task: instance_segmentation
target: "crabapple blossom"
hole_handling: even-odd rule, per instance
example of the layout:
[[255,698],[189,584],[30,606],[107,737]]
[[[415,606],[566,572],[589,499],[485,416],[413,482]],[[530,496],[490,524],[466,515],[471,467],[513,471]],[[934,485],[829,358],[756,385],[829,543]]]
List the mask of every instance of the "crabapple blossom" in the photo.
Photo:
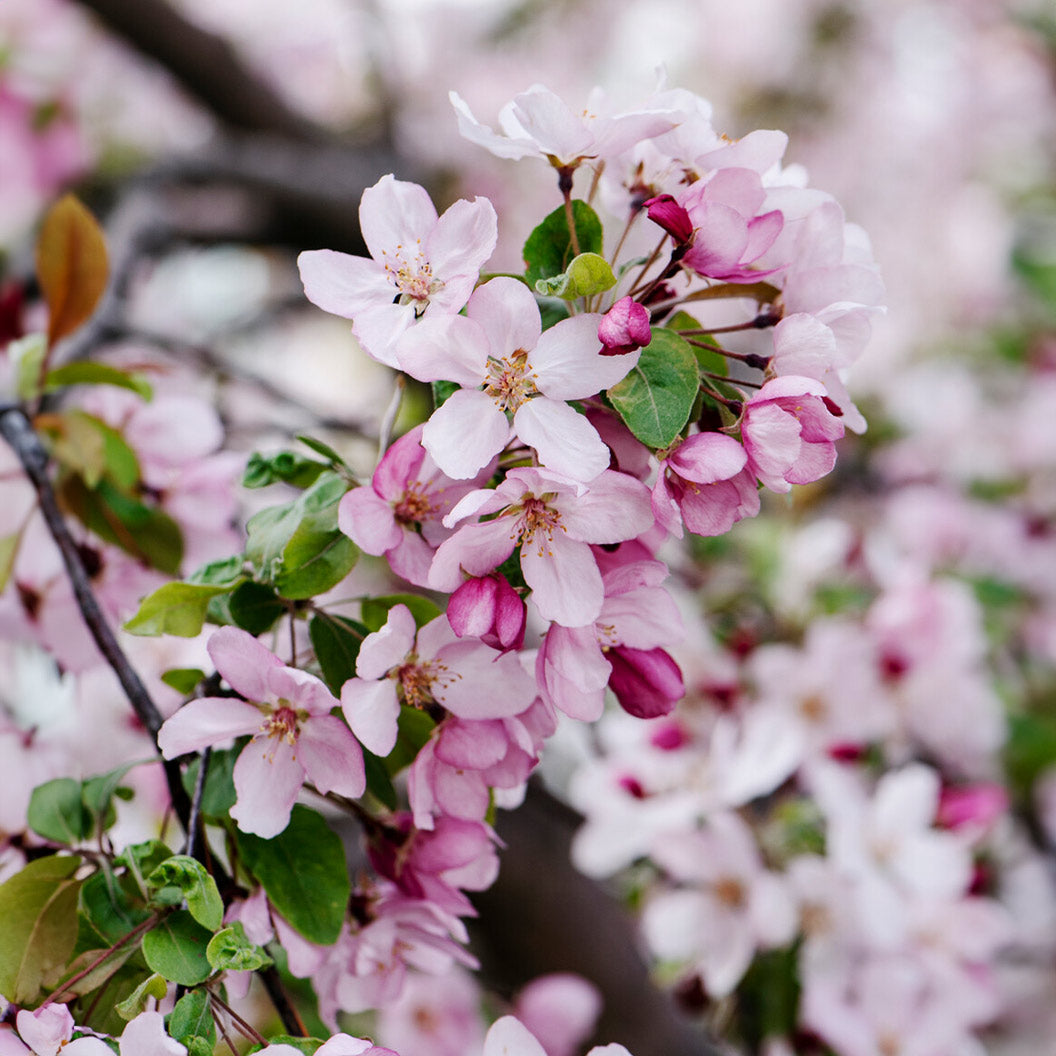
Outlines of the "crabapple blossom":
[[440,471],[421,443],[423,426],[417,426],[390,446],[374,471],[370,487],[353,488],[339,502],[339,527],[366,553],[385,556],[394,572],[417,586],[426,586],[429,569],[436,546],[452,533],[443,527],[442,520],[464,494],[484,484],[491,474],[491,466],[486,466],[470,481],[455,481]]
[[674,111],[643,109],[609,117],[601,115],[602,93],[596,89],[583,112],[577,114],[560,98],[541,84],[535,84],[503,107],[499,114],[502,136],[476,120],[466,102],[454,90],[448,95],[457,114],[459,131],[467,139],[503,158],[516,159],[537,155],[545,158],[556,168],[574,168],[584,160],[605,158],[621,153],[635,143],[667,132],[677,125],[678,116]]
[[11,1037],[5,1042],[0,1035],[0,1051],[6,1056],[19,1056],[26,1053],[35,1056],[57,1056],[60,1050],[70,1056],[112,1056],[111,1049],[98,1037],[84,1036],[71,1040],[75,1025],[74,1020],[65,1004],[46,1004],[33,1011],[23,1009],[18,1012],[15,1018],[16,1027],[24,1045]]
[[526,607],[520,596],[500,573],[493,573],[486,576],[468,579],[452,593],[447,610],[447,619],[458,637],[470,635],[481,638],[487,645],[504,650],[519,649],[523,646],[526,623]]
[[422,442],[440,468],[450,476],[463,479],[475,476],[510,440],[511,434],[535,449],[544,467],[587,482],[609,467],[610,453],[588,420],[564,401],[588,398],[620,381],[637,361],[637,352],[605,357],[598,346],[598,316],[590,312],[565,319],[543,332],[536,299],[524,284],[507,277],[497,277],[479,287],[470,298],[465,315],[425,320],[396,344],[398,365],[421,381],[451,380],[464,387],[446,399],[425,424]]
[[[387,755],[395,745],[400,704],[423,709],[438,705],[463,718],[490,719],[515,715],[529,707],[535,695],[534,681],[523,671],[515,654],[501,654],[478,640],[458,639],[443,615],[416,631],[414,617],[404,604],[393,605],[383,628],[365,637],[356,660],[357,675],[345,682],[341,694],[341,706],[353,732],[367,748],[379,755]],[[480,685],[501,681],[503,694],[481,695]]]
[[397,365],[393,347],[398,337],[426,315],[455,315],[467,302],[484,263],[495,248],[498,220],[488,199],[459,200],[439,217],[425,189],[416,184],[394,179],[391,173],[363,192],[360,208],[361,227],[371,260],[326,249],[302,252],[297,263],[308,299],[325,310],[353,320],[353,332],[368,355],[391,367]]
[[208,648],[218,673],[245,699],[204,697],[191,700],[164,724],[157,738],[164,757],[170,759],[248,734],[253,736],[236,760],[233,777],[238,799],[230,813],[242,829],[268,839],[285,830],[295,800],[306,778],[322,793],[333,791],[355,799],[365,791],[365,773],[361,748],[342,721],[330,713],[339,704],[318,678],[297,668],[289,667],[248,633],[235,627],[222,627],[210,637]]
[[788,492],[793,484],[804,484],[817,480],[831,470],[837,458],[833,441],[845,435],[843,424],[831,412],[824,387],[815,380],[788,375],[770,380],[745,404],[741,424],[742,439],[748,459],[748,467],[764,485],[777,492]]
[[650,528],[653,520],[645,487],[638,480],[608,469],[587,485],[544,469],[513,469],[494,490],[479,490],[464,497],[444,521],[451,526],[471,516],[499,515],[493,519],[463,526],[438,549],[430,574],[430,585],[435,589],[453,591],[461,584],[463,570],[471,576],[482,576],[500,565],[520,545],[520,564],[540,616],[569,627],[582,627],[598,619],[605,591],[590,544],[612,544],[633,538]]
[[[520,1020],[513,1016],[504,1016],[495,1022],[489,1030],[485,1038],[482,1056],[547,1056],[546,1051],[537,1039]],[[587,1056],[631,1056],[622,1045],[610,1044],[603,1046],[596,1046],[589,1051]]]
[[616,301],[599,321],[598,336],[604,347],[602,355],[622,355],[649,344],[651,337],[649,310],[628,295]]

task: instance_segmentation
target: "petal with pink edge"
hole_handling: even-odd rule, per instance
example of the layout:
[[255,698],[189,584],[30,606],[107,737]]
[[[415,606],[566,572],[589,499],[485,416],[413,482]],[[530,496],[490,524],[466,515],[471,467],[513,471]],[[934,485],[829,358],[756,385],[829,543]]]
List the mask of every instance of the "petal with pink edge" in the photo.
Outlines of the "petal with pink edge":
[[300,253],[297,263],[307,299],[323,310],[352,320],[361,311],[373,304],[391,302],[394,290],[381,267],[374,261],[331,250],[313,250]]
[[379,556],[400,543],[403,532],[395,520],[392,506],[368,487],[359,487],[345,494],[340,501],[338,509],[338,526],[347,535],[366,553]]
[[533,543],[524,545],[521,554],[521,565],[525,580],[532,589],[532,600],[542,617],[569,627],[577,627],[593,623],[599,615],[603,599],[602,579],[589,545],[567,538],[562,532],[555,532],[544,548]]
[[230,741],[239,736],[256,733],[264,721],[261,711],[251,703],[228,697],[224,698],[200,698],[189,701],[164,723],[158,734],[158,743],[164,757],[170,759],[211,746]]
[[511,430],[510,425],[504,413],[493,400],[482,391],[463,389],[451,395],[433,414],[425,426],[423,433],[423,444],[439,468],[453,479],[468,479],[474,477],[508,442]]
[[600,356],[601,341],[598,337],[598,327],[602,317],[596,313],[587,313],[563,320],[544,332],[529,356],[529,364],[537,374],[539,389],[549,397],[561,400],[581,399],[592,396],[617,384],[638,361],[638,351],[615,356]]
[[535,449],[543,465],[576,480],[588,482],[610,467],[610,452],[591,423],[566,403],[541,397],[527,402],[518,409],[514,418],[514,430],[520,439]]
[[215,631],[209,640],[207,648],[217,670],[232,688],[248,700],[262,702],[269,700],[267,675],[269,670],[285,666],[280,659],[267,649],[255,638],[243,630],[228,626]]
[[362,644],[357,659],[356,671],[360,678],[371,680],[380,678],[405,658],[414,645],[417,629],[413,616],[406,605],[398,604],[390,609],[386,622],[378,631],[367,635]]
[[467,310],[468,316],[481,327],[489,343],[491,356],[510,359],[519,351],[531,351],[540,339],[542,331],[538,306],[533,295],[522,282],[501,275],[478,287],[471,298]]
[[341,695],[342,710],[353,733],[364,746],[376,755],[387,756],[395,746],[398,730],[397,725],[399,710],[396,686],[391,680],[369,681],[354,677],[344,684]]
[[360,224],[364,240],[371,255],[380,264],[391,263],[398,268],[394,258],[398,251],[406,259],[412,262],[438,220],[436,209],[424,188],[412,182],[398,180],[390,173],[362,193],[359,212]]
[[304,779],[304,769],[296,757],[296,747],[290,744],[282,737],[255,737],[243,750],[234,766],[233,779],[238,799],[229,812],[241,830],[268,839],[280,834],[287,826],[292,808]]
[[322,794],[333,791],[355,800],[365,792],[365,771],[361,748],[349,728],[336,716],[324,715],[309,719],[303,724],[298,742],[299,756],[308,778]]

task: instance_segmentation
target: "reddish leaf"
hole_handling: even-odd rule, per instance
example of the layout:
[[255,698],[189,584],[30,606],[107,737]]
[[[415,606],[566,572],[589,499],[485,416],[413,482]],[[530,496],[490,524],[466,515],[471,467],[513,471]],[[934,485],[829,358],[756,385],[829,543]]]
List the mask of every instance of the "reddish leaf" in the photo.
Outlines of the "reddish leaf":
[[102,231],[94,217],[73,195],[67,194],[49,210],[44,220],[37,246],[37,273],[40,286],[49,309],[48,346],[74,331],[90,317],[105,289],[108,275],[107,253]]

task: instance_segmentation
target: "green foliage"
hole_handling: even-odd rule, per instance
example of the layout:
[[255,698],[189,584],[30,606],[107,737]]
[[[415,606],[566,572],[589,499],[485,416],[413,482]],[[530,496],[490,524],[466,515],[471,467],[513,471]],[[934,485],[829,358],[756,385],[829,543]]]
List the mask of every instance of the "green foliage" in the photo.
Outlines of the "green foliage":
[[611,289],[616,283],[616,278],[609,264],[599,253],[582,253],[573,259],[566,270],[558,276],[538,280],[535,285],[536,291],[543,296],[551,295],[570,301],[580,297],[585,297]]
[[195,921],[211,931],[217,930],[223,923],[224,906],[214,879],[200,862],[188,855],[174,855],[158,865],[147,877],[148,888],[152,893],[152,902],[161,905],[173,905],[185,900],[188,911]]
[[1050,713],[1029,713],[1013,715],[1009,718],[1008,737],[1005,747],[1005,767],[1013,794],[1022,802],[1028,802],[1034,783],[1043,772],[1056,763],[1056,714]]
[[431,387],[434,409],[438,409],[448,398],[462,387],[454,382],[443,380],[436,380],[431,383]]
[[[728,374],[728,364],[726,358],[720,353],[710,348],[701,347],[699,344],[690,346],[700,369],[713,373],[724,375]],[[683,311],[679,311],[665,322],[665,328],[673,331],[686,330],[701,330],[701,324],[694,317]],[[695,339],[715,346],[714,339],[707,335],[698,335]]]
[[194,986],[208,979],[213,971],[205,953],[212,934],[200,925],[188,910],[177,910],[164,918],[154,927],[144,935],[142,946],[143,955],[149,968],[171,982],[186,986]]
[[27,401],[34,399],[40,394],[41,371],[47,352],[47,343],[45,335],[41,333],[32,333],[8,343],[6,351],[9,360],[15,367],[15,394],[20,400]]
[[173,581],[164,584],[143,599],[136,614],[124,624],[124,629],[134,634],[148,636],[167,634],[183,637],[197,637],[204,625],[210,600],[231,590],[230,586]]
[[258,580],[271,584],[282,597],[295,600],[309,598],[331,589],[350,572],[358,557],[358,548],[337,526],[337,504],[347,489],[347,483],[335,473],[327,471],[307,490],[293,502],[260,511],[249,520],[247,527],[248,538],[245,555],[255,568]]
[[405,605],[410,610],[416,624],[420,628],[441,614],[439,607],[428,598],[410,594],[396,594],[363,600],[361,611],[361,620],[371,633],[377,631],[386,623],[390,609],[399,604]]
[[298,804],[293,807],[290,823],[284,831],[273,839],[266,839],[238,830],[236,836],[242,859],[247,869],[261,882],[269,899],[278,911],[304,938],[321,945],[329,945],[335,942],[345,919],[351,888],[342,841],[317,812]]
[[254,489],[265,487],[276,483],[283,482],[299,488],[306,488],[312,485],[327,468],[327,464],[290,451],[282,451],[272,455],[265,455],[254,451],[250,456],[241,482],[243,487]]
[[424,711],[408,706],[401,706],[398,722],[398,732],[396,745],[385,761],[389,774],[394,775],[412,763],[429,738],[435,726],[434,720]]
[[203,1038],[209,1045],[211,1051],[216,1042],[216,1029],[208,993],[200,988],[185,993],[176,1003],[166,1023],[168,1034],[184,1045],[188,1045],[191,1038]]
[[[569,228],[564,206],[560,206],[548,215],[530,234],[523,247],[523,256],[526,266],[526,280],[533,289],[537,282],[560,275],[565,271],[573,257]],[[572,203],[573,219],[577,235],[580,253],[601,253],[603,238],[602,225],[596,213],[585,201],[575,199]]]
[[103,363],[87,361],[74,361],[48,371],[44,380],[44,391],[48,393],[67,386],[82,384],[104,384],[128,389],[135,392],[148,401],[152,395],[152,388],[142,377]]
[[235,624],[252,635],[257,636],[269,630],[281,616],[287,612],[287,606],[271,587],[251,581],[246,581],[239,585],[231,594],[228,605],[228,611]]
[[207,957],[214,970],[253,971],[272,964],[272,960],[262,948],[251,943],[245,934],[244,927],[239,921],[234,924],[217,932],[210,941],[206,951]]
[[44,783],[32,791],[26,819],[30,828],[46,840],[71,845],[87,840],[99,827],[106,827],[113,822],[112,801],[115,794],[129,793],[120,788],[120,782],[131,768],[137,764],[133,762],[102,775],[80,782],[70,778],[60,778]]
[[297,434],[296,439],[310,449],[323,456],[334,470],[351,478],[353,474],[347,463],[334,448],[322,441],[303,434]]
[[127,998],[116,1004],[115,1011],[124,1020],[129,1021],[147,1009],[149,999],[161,1000],[166,996],[168,987],[167,981],[160,974],[154,973],[149,976],[138,985]]
[[91,944],[105,948],[116,944],[135,927],[151,916],[134,878],[130,874],[119,877],[105,871],[100,871],[85,880],[80,890],[79,903],[82,921],[96,939],[90,939]]
[[792,946],[785,949],[758,951],[738,990],[737,1012],[740,1032],[752,1052],[758,1051],[765,1039],[773,1037],[788,1037],[796,1028],[800,991],[797,971],[798,947]]
[[288,1035],[279,1035],[268,1039],[269,1045],[281,1045],[288,1046],[308,1056],[315,1053],[324,1043],[322,1039],[314,1038],[304,1038]]
[[162,673],[161,681],[181,694],[188,695],[192,693],[200,682],[205,678],[205,672],[198,668],[171,668]]
[[367,626],[347,618],[319,611],[310,618],[308,625],[309,636],[324,680],[333,694],[338,695],[344,682],[355,675],[355,667],[361,642],[369,632]]
[[657,449],[665,447],[673,442],[687,423],[695,401],[699,384],[698,365],[691,346],[674,332],[664,329],[654,329],[650,344],[642,349],[638,363],[617,385],[608,390],[607,396],[631,431],[644,444]]
[[[209,755],[207,771],[201,801],[201,814],[207,818],[222,819],[236,802],[236,794],[233,783],[233,771],[234,765],[248,738],[240,738],[232,749],[212,750]],[[196,785],[200,762],[200,758],[195,758],[184,770],[182,780],[188,796],[192,796]]]
[[37,999],[44,981],[67,964],[73,950],[78,931],[77,906],[81,882],[73,878],[82,861],[79,857],[48,856],[31,862],[0,886],[0,992],[9,1000],[21,1005],[30,1005]]

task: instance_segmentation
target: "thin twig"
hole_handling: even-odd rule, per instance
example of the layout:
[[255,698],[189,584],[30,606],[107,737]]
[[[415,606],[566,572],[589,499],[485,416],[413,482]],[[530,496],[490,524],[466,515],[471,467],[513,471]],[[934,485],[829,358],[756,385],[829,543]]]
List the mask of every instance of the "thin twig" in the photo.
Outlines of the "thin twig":
[[190,812],[188,820],[186,841],[184,853],[188,856],[196,857],[196,846],[200,820],[200,814],[207,772],[211,755],[211,747],[207,747],[199,754],[199,768],[191,801]]
[[308,1037],[309,1033],[302,1019],[286,993],[276,966],[272,965],[258,970],[258,974],[288,1034],[292,1036]]
[[[18,458],[36,492],[39,506],[50,533],[61,555],[82,617],[94,641],[116,676],[138,718],[155,742],[164,719],[140,678],[120,646],[94,593],[80,554],[60,509],[47,472],[48,455],[24,410],[18,406],[7,405],[0,412],[0,431]],[[165,761],[164,766],[173,807],[185,829],[190,815],[190,803],[181,782],[178,764],[174,761]]]

